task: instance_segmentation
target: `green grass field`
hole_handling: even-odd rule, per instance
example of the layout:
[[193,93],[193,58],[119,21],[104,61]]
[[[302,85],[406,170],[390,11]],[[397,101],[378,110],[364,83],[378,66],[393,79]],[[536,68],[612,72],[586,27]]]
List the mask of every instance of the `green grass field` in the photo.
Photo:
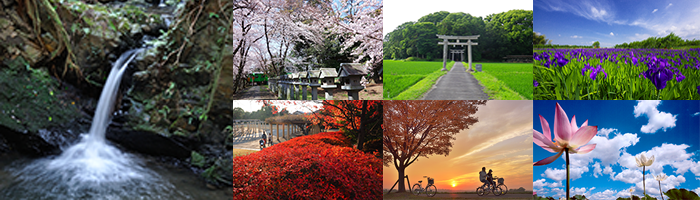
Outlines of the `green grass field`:
[[[384,88],[383,99],[417,99],[431,87],[439,77],[445,74],[447,72],[440,71],[442,68],[442,62],[412,61],[408,62],[402,61],[384,60],[383,65],[385,71],[384,76]],[[448,69],[450,69],[454,62],[447,63]],[[415,88],[411,86],[416,86]]]
[[[483,79],[491,79],[484,75],[489,75],[506,86],[509,89],[516,92],[527,99],[533,100],[533,82],[532,63],[478,63],[482,65],[483,74],[475,73],[475,77],[484,85],[486,81]],[[496,93],[499,91],[491,91]],[[503,97],[507,99],[511,97]],[[501,88],[496,90],[502,90]]]

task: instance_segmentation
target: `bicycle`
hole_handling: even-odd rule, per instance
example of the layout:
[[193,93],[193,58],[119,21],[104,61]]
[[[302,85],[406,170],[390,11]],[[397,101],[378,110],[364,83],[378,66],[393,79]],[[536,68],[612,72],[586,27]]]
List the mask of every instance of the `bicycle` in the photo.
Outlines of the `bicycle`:
[[422,177],[427,178],[428,182],[428,184],[424,189],[422,186],[422,181],[418,181],[418,183],[414,184],[412,188],[412,193],[417,196],[421,194],[422,193],[426,193],[427,196],[432,197],[437,193],[437,189],[435,185],[434,184],[434,179],[426,176],[424,176]]
[[490,192],[492,192],[495,196],[499,196],[503,194],[504,194],[502,188],[498,187],[494,184],[489,184],[489,186],[487,189],[486,185],[488,184],[484,183],[485,184],[481,186],[476,189],[477,194],[478,196],[482,196],[487,194]]
[[502,193],[501,194],[501,195],[505,195],[508,191],[508,189],[506,185],[504,184],[504,180],[503,178],[495,177],[494,176],[495,181],[496,179],[498,183],[496,187],[500,188]]

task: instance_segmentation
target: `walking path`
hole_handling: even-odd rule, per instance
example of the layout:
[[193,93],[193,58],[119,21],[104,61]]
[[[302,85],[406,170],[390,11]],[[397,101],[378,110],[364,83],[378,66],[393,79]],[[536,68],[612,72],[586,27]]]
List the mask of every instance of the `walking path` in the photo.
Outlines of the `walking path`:
[[243,92],[235,97],[234,98],[234,99],[239,100],[276,100],[277,98],[276,96],[267,90],[261,91],[261,88],[267,87],[267,85],[256,85],[245,89],[247,90]]
[[[233,148],[237,149],[254,150],[260,150],[259,140],[262,139],[262,129],[256,129],[252,128],[250,129],[244,129],[235,135],[239,136],[233,138]],[[272,145],[280,143],[289,140],[282,137],[284,131],[280,131],[280,136],[278,139],[276,131],[273,131],[272,143],[268,143],[268,147]],[[292,138],[298,136],[297,133],[292,133],[291,136]],[[269,135],[270,129],[264,129]]]
[[455,62],[455,63],[451,70],[445,75],[438,79],[438,80],[431,90],[426,93],[423,98],[425,100],[484,100],[489,99],[489,96],[483,92],[483,88],[475,78],[471,74],[466,72],[466,69],[462,62]]

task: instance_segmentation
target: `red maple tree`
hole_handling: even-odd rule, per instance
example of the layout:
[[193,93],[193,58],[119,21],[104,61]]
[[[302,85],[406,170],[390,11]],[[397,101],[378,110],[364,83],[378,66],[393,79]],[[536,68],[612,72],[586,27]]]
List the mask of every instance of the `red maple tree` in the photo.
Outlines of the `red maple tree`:
[[[323,107],[319,113],[308,116],[312,123],[321,125],[327,127],[331,127],[340,128],[344,132],[346,136],[356,141],[357,149],[366,151],[379,150],[378,144],[380,144],[382,132],[381,128],[383,121],[383,102],[378,100],[344,100],[328,101],[323,101]],[[377,144],[375,148],[370,147],[376,143]],[[371,145],[367,148],[365,147],[366,143]]]

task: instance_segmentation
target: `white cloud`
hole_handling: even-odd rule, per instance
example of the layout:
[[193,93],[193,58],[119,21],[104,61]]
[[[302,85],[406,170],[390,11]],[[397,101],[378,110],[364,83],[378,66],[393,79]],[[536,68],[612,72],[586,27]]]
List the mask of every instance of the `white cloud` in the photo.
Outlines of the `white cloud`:
[[593,1],[584,0],[580,1],[547,1],[539,2],[533,5],[549,11],[553,11],[566,12],[591,20],[599,21],[609,23],[614,23],[615,13],[614,5],[612,2],[604,1]]
[[611,128],[599,128],[597,134],[595,135],[601,136],[605,136],[603,137],[607,138],[609,134],[613,132],[617,132],[617,129]]
[[594,168],[593,172],[593,176],[596,178],[598,178],[598,175],[602,175],[602,170],[600,166],[600,163],[596,162],[593,166]]
[[590,192],[594,189],[596,188],[594,187],[589,188],[591,189],[587,189],[584,187],[579,188],[573,187],[570,190],[570,192],[571,196],[580,195],[584,195],[588,197],[592,196],[591,195]]
[[591,144],[597,144],[594,150],[586,154],[574,154],[570,156],[571,164],[577,166],[586,166],[594,160],[592,159],[599,159],[602,166],[607,166],[616,163],[621,154],[625,148],[635,145],[639,141],[639,137],[637,137],[637,134],[625,133],[627,134],[616,134],[611,140],[606,137],[596,136],[588,143]]
[[[547,178],[557,181],[561,181],[566,179],[566,170],[565,168],[559,169],[547,168],[544,173]],[[578,166],[570,165],[569,169],[570,171],[569,176],[570,174],[570,180],[575,180],[582,177],[582,174],[589,171],[589,168],[586,166]]]
[[666,6],[666,10],[667,9],[673,5],[672,3],[668,3],[670,4]]
[[642,178],[642,174],[641,170],[636,170],[626,169],[616,175],[613,179],[613,180],[617,181],[621,181],[627,183],[632,183],[641,182]]
[[697,112],[692,115],[692,116],[696,116],[700,115],[700,112]]
[[645,115],[649,118],[649,122],[641,127],[641,131],[644,133],[654,133],[658,130],[661,129],[665,132],[667,128],[671,128],[675,127],[676,116],[669,113],[658,111],[657,106],[661,104],[661,101],[655,100],[656,101],[648,100],[644,101],[638,101],[638,104],[634,107],[634,111],[635,117],[640,117],[641,115]]
[[658,11],[658,9],[655,9],[651,12],[654,13]]
[[543,179],[540,179],[533,182],[533,187],[536,188],[542,188],[548,185],[547,184],[545,181],[547,180]]
[[570,37],[575,39],[580,38],[578,39],[583,38],[582,36],[574,35]]
[[614,33],[612,32],[609,33],[611,34],[609,35],[614,36]]
[[617,199],[616,195],[617,191],[608,189],[604,190],[606,191],[594,193],[588,198],[591,199],[610,200],[612,200]]
[[691,190],[698,194],[700,194],[700,187],[697,188],[693,190]]

